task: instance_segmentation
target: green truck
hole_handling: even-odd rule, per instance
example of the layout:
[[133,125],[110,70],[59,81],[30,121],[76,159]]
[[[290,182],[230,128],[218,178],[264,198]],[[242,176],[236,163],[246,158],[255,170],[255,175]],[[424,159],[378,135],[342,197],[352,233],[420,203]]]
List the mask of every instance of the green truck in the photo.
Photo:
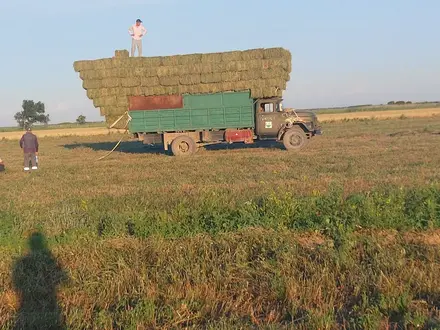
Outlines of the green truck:
[[222,143],[253,143],[257,140],[271,140],[282,142],[288,151],[298,151],[303,149],[314,136],[321,135],[321,128],[315,114],[309,111],[297,111],[282,108],[282,97],[256,99],[252,98],[250,91],[246,92],[226,92],[203,94],[195,94],[152,96],[130,96],[129,101],[129,120],[128,128],[135,138],[147,145],[162,145],[166,151],[171,150],[174,156],[185,156],[194,154],[200,146]]

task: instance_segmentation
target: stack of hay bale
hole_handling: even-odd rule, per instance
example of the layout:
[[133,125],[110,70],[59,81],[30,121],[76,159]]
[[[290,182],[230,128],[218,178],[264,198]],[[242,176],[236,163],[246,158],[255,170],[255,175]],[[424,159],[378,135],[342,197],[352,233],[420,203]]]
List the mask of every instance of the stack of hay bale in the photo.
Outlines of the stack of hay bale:
[[[129,57],[128,50],[117,50],[113,58],[95,60],[75,61],[74,70],[79,73],[83,83],[83,88],[87,90],[87,96],[92,100],[95,107],[100,109],[101,115],[105,116],[109,125],[128,110],[129,102],[128,96],[145,96],[195,94],[234,91],[250,91],[252,98],[261,98],[281,96],[290,78],[291,66],[291,55],[289,51],[282,48],[271,48],[217,53],[181,55],[161,57]],[[121,121],[116,128],[120,128],[126,124]]]

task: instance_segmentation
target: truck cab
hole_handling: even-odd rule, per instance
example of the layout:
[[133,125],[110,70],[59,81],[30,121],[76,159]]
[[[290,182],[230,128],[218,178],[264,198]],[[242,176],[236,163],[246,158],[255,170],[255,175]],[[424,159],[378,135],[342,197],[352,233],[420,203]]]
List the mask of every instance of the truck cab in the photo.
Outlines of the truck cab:
[[293,109],[284,109],[282,106],[282,98],[271,98],[269,99],[258,99],[255,104],[256,122],[255,133],[260,140],[272,140],[283,141],[287,150],[299,150],[303,148],[314,135],[321,135],[321,131],[316,114],[310,111],[297,111]]

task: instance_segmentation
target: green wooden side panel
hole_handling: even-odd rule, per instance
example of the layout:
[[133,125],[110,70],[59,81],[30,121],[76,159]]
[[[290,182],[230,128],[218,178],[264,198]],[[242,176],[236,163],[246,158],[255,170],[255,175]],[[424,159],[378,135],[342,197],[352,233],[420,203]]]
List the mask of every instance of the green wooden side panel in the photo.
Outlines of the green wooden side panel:
[[184,95],[184,107],[180,109],[170,109],[129,111],[132,118],[129,126],[130,132],[168,132],[188,130],[216,129],[237,128],[254,128],[255,122],[253,104],[253,100],[248,92],[230,92],[223,93],[196,95]]

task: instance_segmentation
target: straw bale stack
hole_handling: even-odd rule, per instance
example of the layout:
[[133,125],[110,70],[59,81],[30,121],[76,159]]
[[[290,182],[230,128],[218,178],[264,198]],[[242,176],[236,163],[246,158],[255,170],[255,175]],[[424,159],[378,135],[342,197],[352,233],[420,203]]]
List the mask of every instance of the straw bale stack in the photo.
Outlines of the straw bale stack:
[[[114,57],[95,60],[74,61],[73,67],[83,82],[82,86],[87,92],[87,97],[92,100],[95,107],[100,109],[100,113],[106,117],[106,121],[110,125],[129,109],[129,96],[141,96],[187,94],[212,93],[234,91],[249,91],[252,98],[280,97],[286,88],[287,83],[290,79],[291,65],[291,55],[288,50],[281,48],[269,48],[267,49],[254,49],[242,51],[232,51],[220,53],[194,54],[159,57],[129,57],[128,50],[116,50]],[[121,121],[116,128],[125,127],[125,122]]]

